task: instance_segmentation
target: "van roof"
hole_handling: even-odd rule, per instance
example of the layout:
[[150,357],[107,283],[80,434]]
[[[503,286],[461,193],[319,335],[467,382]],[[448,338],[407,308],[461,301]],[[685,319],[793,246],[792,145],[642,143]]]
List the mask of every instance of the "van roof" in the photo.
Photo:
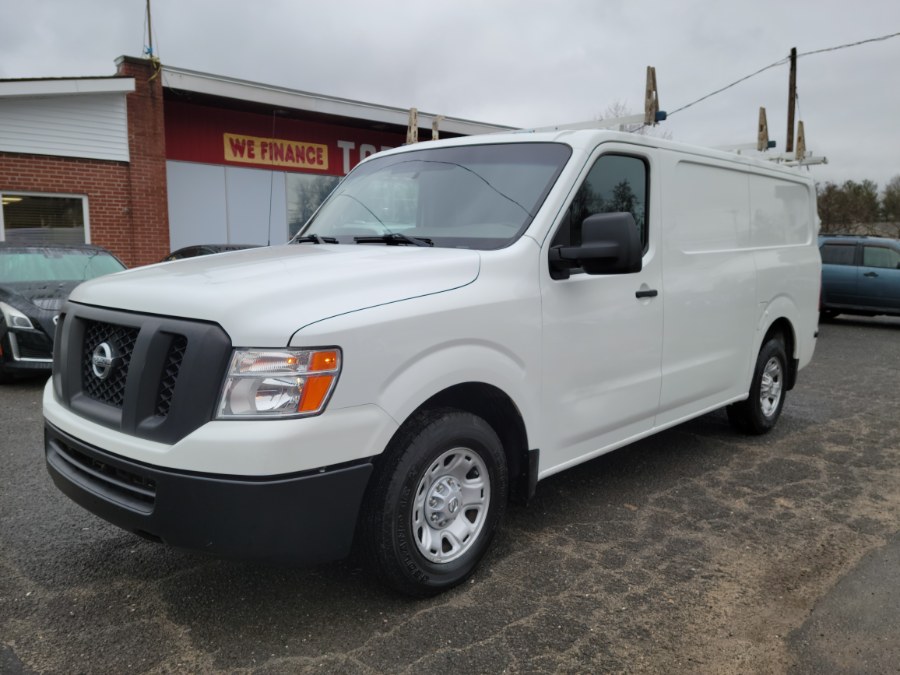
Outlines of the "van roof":
[[484,134],[433,141],[426,141],[389,150],[385,154],[390,154],[444,147],[498,143],[552,142],[567,144],[577,151],[589,153],[599,144],[605,142],[617,142],[639,146],[668,150],[694,156],[718,160],[780,174],[793,180],[812,183],[812,178],[802,174],[792,168],[752,156],[650,136],[627,132],[604,129],[591,129],[544,131],[538,132],[526,129],[513,131]]

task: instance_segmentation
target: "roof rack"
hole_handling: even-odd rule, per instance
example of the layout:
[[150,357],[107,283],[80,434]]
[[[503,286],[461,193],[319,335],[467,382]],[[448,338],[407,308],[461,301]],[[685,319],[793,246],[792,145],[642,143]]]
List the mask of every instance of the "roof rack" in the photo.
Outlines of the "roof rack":
[[[828,163],[827,157],[817,156],[806,150],[804,127],[803,121],[798,122],[798,137],[796,151],[792,153],[766,154],[757,154],[753,156],[790,167],[815,165]],[[756,144],[744,144],[721,146],[717,149],[743,154],[747,151],[759,153],[764,153],[776,147],[776,141],[768,139],[768,128],[766,118],[766,112],[764,107],[760,107],[759,112],[758,136]]]
[[572,130],[595,129],[612,129],[619,128],[620,130],[627,125],[640,124],[644,126],[654,126],[667,119],[667,112],[659,110],[659,98],[657,89],[655,67],[647,66],[645,100],[645,108],[643,114],[632,115],[605,119],[597,119],[549,126],[519,129],[516,133],[533,133]]

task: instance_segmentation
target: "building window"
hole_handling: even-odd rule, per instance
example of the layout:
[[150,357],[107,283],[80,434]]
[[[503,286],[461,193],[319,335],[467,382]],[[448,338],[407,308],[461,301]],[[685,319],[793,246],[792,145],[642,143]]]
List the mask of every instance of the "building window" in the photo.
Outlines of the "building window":
[[340,179],[334,176],[297,173],[286,173],[286,187],[289,239],[293,237],[312,215],[318,207],[331,192],[338,183]]
[[87,207],[87,198],[82,196],[68,196],[10,193],[2,192],[0,196],[2,200],[2,217],[0,217],[0,240],[16,243],[57,244],[82,244],[89,241]]

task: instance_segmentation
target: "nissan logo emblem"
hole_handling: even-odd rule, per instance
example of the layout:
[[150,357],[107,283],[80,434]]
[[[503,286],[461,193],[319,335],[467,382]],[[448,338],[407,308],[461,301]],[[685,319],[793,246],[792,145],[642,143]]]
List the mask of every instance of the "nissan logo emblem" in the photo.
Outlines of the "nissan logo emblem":
[[108,342],[104,342],[97,345],[93,351],[91,358],[92,371],[98,379],[103,380],[109,376],[113,368],[114,362],[113,350],[111,346]]

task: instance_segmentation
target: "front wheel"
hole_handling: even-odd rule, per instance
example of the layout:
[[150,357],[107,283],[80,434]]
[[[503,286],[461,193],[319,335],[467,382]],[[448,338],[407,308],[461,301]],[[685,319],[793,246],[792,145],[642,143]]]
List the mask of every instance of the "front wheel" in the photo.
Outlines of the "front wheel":
[[727,411],[729,420],[734,427],[747,434],[758,435],[766,433],[774,427],[781,413],[785,398],[785,384],[787,377],[787,359],[784,343],[779,335],[769,339],[760,350],[754,372],[748,399],[728,406]]
[[487,549],[504,513],[508,491],[508,475],[503,447],[492,427],[475,415],[453,409],[442,409],[417,414],[401,430],[391,444],[372,478],[362,518],[362,542],[367,555],[384,581],[396,590],[412,596],[430,596],[455,586],[470,576]]

